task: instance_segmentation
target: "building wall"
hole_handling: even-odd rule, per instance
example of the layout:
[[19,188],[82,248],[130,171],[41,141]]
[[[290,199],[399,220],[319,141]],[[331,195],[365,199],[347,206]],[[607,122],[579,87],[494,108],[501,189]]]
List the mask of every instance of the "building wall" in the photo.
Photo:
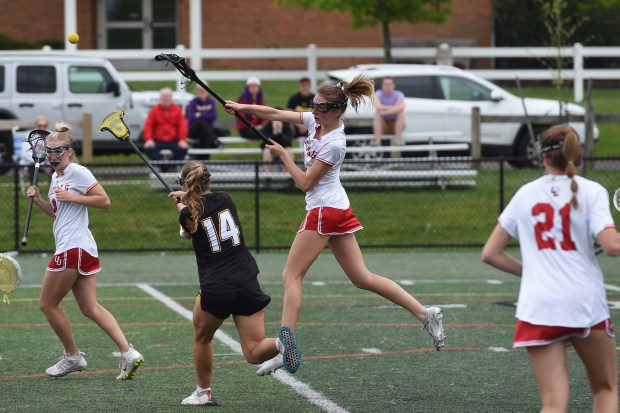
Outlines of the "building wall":
[[[278,6],[274,0],[203,0],[202,9],[203,33],[203,48],[267,48],[304,47],[311,43],[321,47],[382,47],[381,31],[379,27],[351,30],[349,14],[329,13]],[[455,39],[474,39],[479,46],[490,46],[492,41],[492,0],[454,0],[452,17],[444,24],[395,24],[391,26],[392,37],[424,39],[440,38]],[[63,19],[63,0],[28,0],[16,1],[0,0],[0,32],[20,40],[60,39],[64,38]],[[79,0],[77,4],[78,12],[78,32],[80,36],[79,49],[97,48],[97,34],[96,0]],[[300,69],[306,66],[306,59],[258,60],[235,59],[227,61],[219,60],[205,61],[205,67],[229,68]],[[179,41],[189,48],[189,0],[178,0]],[[320,59],[319,64],[321,69],[337,67],[358,63],[356,59],[346,58]],[[36,11],[37,20],[32,20],[32,12]]]

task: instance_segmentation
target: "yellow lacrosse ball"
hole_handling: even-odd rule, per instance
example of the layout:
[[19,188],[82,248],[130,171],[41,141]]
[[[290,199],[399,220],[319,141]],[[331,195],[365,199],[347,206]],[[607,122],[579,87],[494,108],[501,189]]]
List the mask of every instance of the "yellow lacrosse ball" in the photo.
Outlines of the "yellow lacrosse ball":
[[79,42],[79,36],[76,32],[69,34],[68,39],[69,42],[73,44],[75,44]]

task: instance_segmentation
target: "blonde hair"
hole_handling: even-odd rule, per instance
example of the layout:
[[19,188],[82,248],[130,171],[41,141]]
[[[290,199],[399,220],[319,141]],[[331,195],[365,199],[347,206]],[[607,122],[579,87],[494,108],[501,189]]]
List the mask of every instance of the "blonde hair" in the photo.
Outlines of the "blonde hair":
[[204,195],[210,192],[210,175],[208,170],[206,164],[196,161],[190,161],[182,167],[181,176],[185,181],[187,190],[181,201],[184,204],[189,206],[190,218],[186,221],[186,225],[192,234],[197,231],[200,218],[204,212],[204,205],[202,199]]
[[576,196],[578,189],[578,185],[574,178],[576,171],[576,167],[580,165],[582,158],[583,152],[580,145],[578,137],[574,129],[567,125],[555,125],[550,128],[543,134],[541,142],[542,148],[560,144],[562,146],[543,154],[548,160],[550,166],[564,171],[568,177],[572,179],[571,186],[573,196],[571,200],[571,205],[577,210],[578,204]]
[[[337,83],[339,84],[324,83],[319,86],[316,92],[326,99],[327,102],[334,103],[342,103],[347,101],[347,99],[351,102],[351,106],[357,111],[358,108],[364,100],[365,97],[372,98],[374,97],[374,81],[365,74],[358,74],[350,82],[344,81]],[[341,115],[346,110],[346,106],[343,107]]]
[[46,144],[57,142],[59,142],[64,146],[69,147],[70,155],[70,162],[77,162],[77,158],[74,150],[73,149],[73,145],[74,141],[70,134],[71,126],[66,122],[57,122],[55,125],[55,132],[50,133],[46,138]]

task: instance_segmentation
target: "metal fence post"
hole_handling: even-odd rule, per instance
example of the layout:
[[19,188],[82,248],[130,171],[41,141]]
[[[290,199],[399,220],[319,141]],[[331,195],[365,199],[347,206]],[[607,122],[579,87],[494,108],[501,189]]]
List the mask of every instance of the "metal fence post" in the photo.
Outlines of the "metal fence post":
[[504,196],[505,184],[504,163],[505,161],[503,157],[502,157],[499,162],[499,211],[500,215],[503,211],[504,207]]
[[19,165],[15,162],[13,170],[14,168],[14,250],[18,252],[20,247],[19,232],[19,199],[20,195],[19,190]]
[[255,189],[255,249],[256,253],[260,253],[260,216],[259,195],[259,191],[260,187],[259,182],[259,161],[256,160],[254,164],[255,168],[255,186],[254,191]]
[[473,107],[471,117],[471,156],[473,159],[474,163],[473,167],[477,169],[481,168],[480,167],[481,149],[481,126],[480,107]]
[[311,87],[312,91],[316,91],[317,81],[317,72],[318,68],[317,57],[317,48],[316,44],[309,44],[307,47],[307,68],[308,76],[311,81]]

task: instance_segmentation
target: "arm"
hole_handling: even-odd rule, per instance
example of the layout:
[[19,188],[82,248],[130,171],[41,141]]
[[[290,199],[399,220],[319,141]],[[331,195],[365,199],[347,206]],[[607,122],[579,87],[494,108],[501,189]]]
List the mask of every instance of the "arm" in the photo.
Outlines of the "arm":
[[58,186],[55,190],[55,194],[58,200],[62,202],[74,202],[89,207],[101,209],[109,209],[111,205],[110,199],[101,185],[99,183],[84,195],[70,193],[64,188]]
[[260,118],[266,120],[278,120],[284,122],[299,124],[301,123],[299,113],[295,112],[274,109],[268,106],[259,105],[243,104],[227,100],[225,107],[226,111],[231,114],[234,112],[246,113]]
[[320,161],[315,161],[311,167],[307,170],[305,172],[298,167],[285,149],[280,145],[272,141],[274,145],[280,148],[278,155],[281,159],[296,184],[303,192],[307,192],[313,188],[317,183],[333,166]]
[[179,106],[177,118],[178,128],[177,130],[179,142],[184,141],[186,141],[188,133],[188,125],[184,116],[183,115],[182,110]]
[[154,107],[149,113],[145,122],[143,129],[143,133],[142,135],[144,142],[147,142],[153,139],[154,113],[153,115]]
[[620,255],[620,234],[613,227],[608,227],[600,232],[597,236],[598,240],[602,247],[604,252],[609,256],[615,257]]
[[386,106],[382,106],[382,110],[384,110],[380,113],[387,115],[392,114],[397,114],[403,111],[404,109],[404,99],[399,99],[396,103],[395,105]]
[[211,105],[211,108],[207,111],[205,115],[205,119],[213,125],[217,118],[217,105],[215,101],[209,97],[208,101]]
[[186,110],[186,114],[187,124],[188,129],[196,118],[197,111],[196,111],[193,99],[188,105]]
[[54,216],[53,209],[52,205],[41,198],[39,190],[36,186],[30,186],[27,191],[27,196],[33,198],[33,202],[39,207],[48,215],[52,218]]
[[498,223],[485,245],[482,251],[482,261],[498,269],[520,277],[522,274],[522,263],[510,255],[504,250],[510,239],[509,233]]

